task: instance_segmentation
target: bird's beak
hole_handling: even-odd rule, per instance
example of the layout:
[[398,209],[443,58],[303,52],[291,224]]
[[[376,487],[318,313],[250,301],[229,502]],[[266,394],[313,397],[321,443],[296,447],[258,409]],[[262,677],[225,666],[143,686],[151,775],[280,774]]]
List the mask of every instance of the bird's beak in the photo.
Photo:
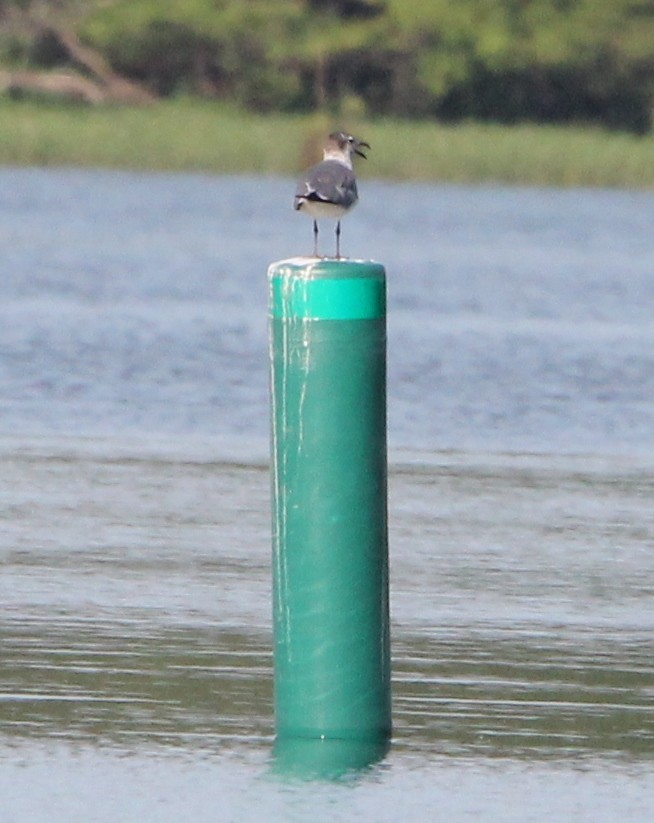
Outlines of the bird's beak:
[[354,150],[354,153],[363,158],[367,160],[367,156],[360,150],[362,146],[370,150],[370,145],[366,142],[362,141],[358,141]]

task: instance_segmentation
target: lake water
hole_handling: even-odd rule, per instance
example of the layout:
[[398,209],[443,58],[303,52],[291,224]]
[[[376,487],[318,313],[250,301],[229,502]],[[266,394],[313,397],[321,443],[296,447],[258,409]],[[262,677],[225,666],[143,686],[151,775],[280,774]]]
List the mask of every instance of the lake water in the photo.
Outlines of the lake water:
[[[311,250],[311,222],[291,212],[292,180],[3,168],[0,185],[0,822],[7,823],[222,821],[536,821],[651,822],[654,799],[654,194],[412,185],[361,180],[361,204],[343,223],[343,252],[386,264],[389,289],[389,407],[391,583],[394,739],[379,764],[336,780],[307,781],[277,773],[273,751],[268,444],[267,264]],[[328,226],[320,238],[331,249]]]

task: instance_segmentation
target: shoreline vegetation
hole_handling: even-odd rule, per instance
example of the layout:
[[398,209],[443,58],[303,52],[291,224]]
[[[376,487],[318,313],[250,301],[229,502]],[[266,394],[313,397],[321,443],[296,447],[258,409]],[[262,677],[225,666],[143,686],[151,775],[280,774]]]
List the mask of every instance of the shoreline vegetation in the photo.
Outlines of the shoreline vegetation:
[[88,167],[148,171],[197,172],[216,174],[266,174],[293,175],[318,158],[325,134],[336,126],[350,130],[373,145],[364,173],[367,178],[453,183],[488,183],[561,187],[654,188],[654,135],[642,136],[585,127],[529,125],[508,126],[474,122],[446,125],[424,120],[366,119],[355,113],[334,119],[327,115],[256,114],[228,105],[183,98],[138,107],[69,105],[0,99],[0,166]]

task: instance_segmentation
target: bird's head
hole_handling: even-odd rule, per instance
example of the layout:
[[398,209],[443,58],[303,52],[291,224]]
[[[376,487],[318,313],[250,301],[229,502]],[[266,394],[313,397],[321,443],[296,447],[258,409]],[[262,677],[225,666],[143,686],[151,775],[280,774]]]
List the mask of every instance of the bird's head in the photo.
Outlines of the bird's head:
[[361,148],[371,148],[368,143],[357,138],[352,135],[342,131],[330,133],[325,153],[339,153],[350,157],[355,154],[366,159],[368,158]]

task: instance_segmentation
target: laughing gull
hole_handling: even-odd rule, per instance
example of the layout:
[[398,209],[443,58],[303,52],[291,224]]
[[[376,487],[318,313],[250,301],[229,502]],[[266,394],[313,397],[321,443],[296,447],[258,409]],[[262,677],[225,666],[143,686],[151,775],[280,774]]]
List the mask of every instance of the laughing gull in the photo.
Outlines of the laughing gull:
[[340,259],[340,218],[356,204],[358,197],[356,181],[352,165],[353,154],[366,158],[361,148],[370,148],[369,144],[339,130],[330,134],[325,145],[323,161],[310,168],[298,182],[294,200],[294,208],[307,214],[313,218],[314,256],[318,258],[318,218],[330,218],[336,220],[336,259]]

